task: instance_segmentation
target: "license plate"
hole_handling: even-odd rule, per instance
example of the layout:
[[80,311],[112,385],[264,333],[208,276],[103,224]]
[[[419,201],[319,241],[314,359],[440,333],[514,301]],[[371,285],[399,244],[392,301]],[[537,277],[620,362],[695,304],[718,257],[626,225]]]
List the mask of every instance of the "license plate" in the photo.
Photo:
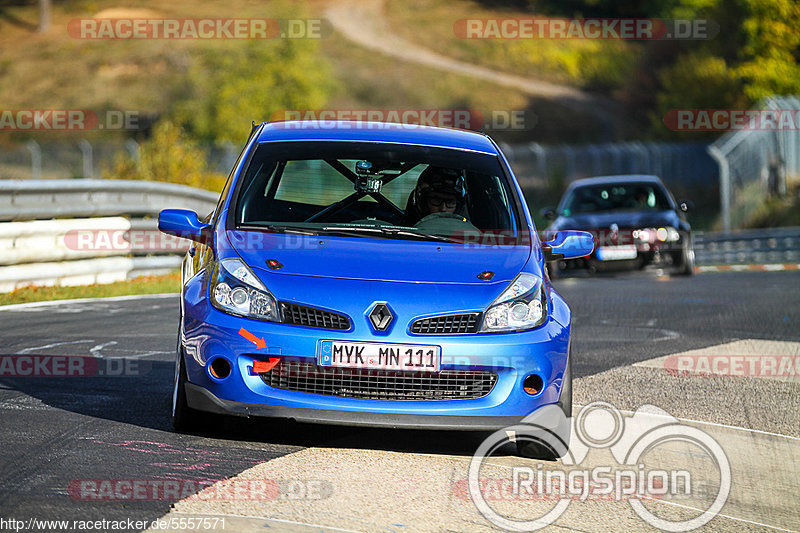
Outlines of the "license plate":
[[635,259],[637,256],[637,250],[635,245],[626,245],[622,246],[616,246],[598,247],[596,254],[597,258],[602,261]]
[[437,372],[440,370],[441,350],[439,346],[427,345],[413,345],[323,340],[320,344],[320,352],[317,357],[318,366],[327,366],[388,370]]

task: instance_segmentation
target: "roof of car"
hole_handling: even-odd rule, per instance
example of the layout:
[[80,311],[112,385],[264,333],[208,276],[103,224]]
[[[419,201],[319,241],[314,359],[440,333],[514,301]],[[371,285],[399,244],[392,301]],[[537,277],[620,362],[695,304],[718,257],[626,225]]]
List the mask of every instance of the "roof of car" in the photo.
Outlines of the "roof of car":
[[624,183],[651,183],[664,184],[657,176],[641,174],[625,174],[623,175],[614,175],[593,177],[576,180],[570,184],[569,188],[573,188],[585,186]]
[[464,130],[408,124],[375,122],[321,121],[283,121],[267,123],[259,134],[258,142],[295,141],[327,141],[374,142],[419,145],[472,151],[494,155],[498,154],[496,146],[485,134]]

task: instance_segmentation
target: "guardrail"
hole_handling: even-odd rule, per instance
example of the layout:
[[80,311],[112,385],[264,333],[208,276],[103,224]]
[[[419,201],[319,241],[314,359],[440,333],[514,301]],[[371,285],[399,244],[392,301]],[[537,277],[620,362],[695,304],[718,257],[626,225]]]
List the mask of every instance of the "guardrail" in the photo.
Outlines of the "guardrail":
[[78,180],[0,180],[0,221],[123,215],[137,216],[157,214],[159,210],[167,207],[197,209],[208,212],[212,211],[220,195],[212,192],[176,184],[131,180],[103,180],[82,179]]
[[165,208],[183,208],[195,210],[202,216],[213,210],[219,194],[175,184],[126,180],[0,180],[0,292],[6,292],[25,285],[78,285],[118,281],[141,275],[164,273],[179,268],[182,254],[188,248],[188,241],[167,236],[158,232],[156,218],[158,212]]
[[[173,184],[124,180],[0,180],[0,293],[25,285],[76,285],[117,281],[145,274],[163,273],[180,267],[180,256],[188,247],[188,241],[167,236],[157,231],[156,215],[163,208],[185,208],[194,210],[203,215],[212,211],[218,198],[216,193]],[[696,264],[700,266],[787,263],[800,263],[800,227],[790,227],[715,233],[696,232],[695,237]]]
[[784,227],[748,230],[741,230],[733,232],[706,233],[696,232],[694,244],[697,265],[736,265],[794,263],[800,263],[800,227]]

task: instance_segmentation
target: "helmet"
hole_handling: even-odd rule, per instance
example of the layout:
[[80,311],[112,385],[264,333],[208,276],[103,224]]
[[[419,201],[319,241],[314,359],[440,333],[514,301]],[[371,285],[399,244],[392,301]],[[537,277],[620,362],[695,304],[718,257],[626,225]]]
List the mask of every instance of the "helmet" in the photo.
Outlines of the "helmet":
[[461,208],[466,197],[466,186],[464,178],[459,170],[433,166],[428,166],[419,176],[417,184],[410,197],[407,212],[417,218],[421,218],[424,212],[423,207],[429,195],[434,192],[454,197],[457,202],[456,210]]
[[421,200],[428,194],[433,191],[455,196],[459,203],[463,201],[466,195],[466,190],[465,181],[460,171],[442,167],[428,166],[420,175],[414,192]]

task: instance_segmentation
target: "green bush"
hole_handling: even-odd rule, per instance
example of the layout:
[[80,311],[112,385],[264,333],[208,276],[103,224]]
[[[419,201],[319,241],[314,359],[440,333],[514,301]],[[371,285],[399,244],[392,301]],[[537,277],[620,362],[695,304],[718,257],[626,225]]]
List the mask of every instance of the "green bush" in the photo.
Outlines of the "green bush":
[[487,40],[474,51],[480,51],[478,61],[523,75],[550,78],[584,87],[596,89],[611,89],[621,86],[629,76],[639,49],[634,45],[620,41],[604,40]]
[[134,159],[127,155],[118,157],[112,169],[105,176],[112,179],[134,179],[175,183],[220,192],[225,183],[225,176],[207,171],[207,153],[178,126],[168,120],[161,120],[154,128],[152,137],[140,145],[138,158]]
[[[658,133],[663,133],[666,129],[662,121],[667,112],[673,109],[747,108],[748,104],[742,93],[742,80],[734,69],[729,68],[724,59],[707,55],[688,54],[680,57],[672,66],[662,69],[659,73],[659,80],[662,88],[657,97],[657,110],[651,117],[653,129]],[[674,132],[674,135],[684,139],[690,136],[707,136],[707,133]]]
[[746,40],[741,50],[742,63],[737,70],[746,81],[745,92],[754,103],[762,98],[776,94],[800,94],[800,31],[797,26],[800,15],[800,4],[795,0],[738,0],[747,7],[748,15],[742,25]]
[[309,39],[278,39],[273,41],[249,41],[242,43],[229,43],[197,51],[189,70],[185,95],[177,107],[176,118],[195,137],[205,140],[243,142],[250,130],[251,121],[259,122],[269,120],[275,114],[285,110],[321,109],[325,106],[332,88],[327,66],[318,52],[316,41]]

